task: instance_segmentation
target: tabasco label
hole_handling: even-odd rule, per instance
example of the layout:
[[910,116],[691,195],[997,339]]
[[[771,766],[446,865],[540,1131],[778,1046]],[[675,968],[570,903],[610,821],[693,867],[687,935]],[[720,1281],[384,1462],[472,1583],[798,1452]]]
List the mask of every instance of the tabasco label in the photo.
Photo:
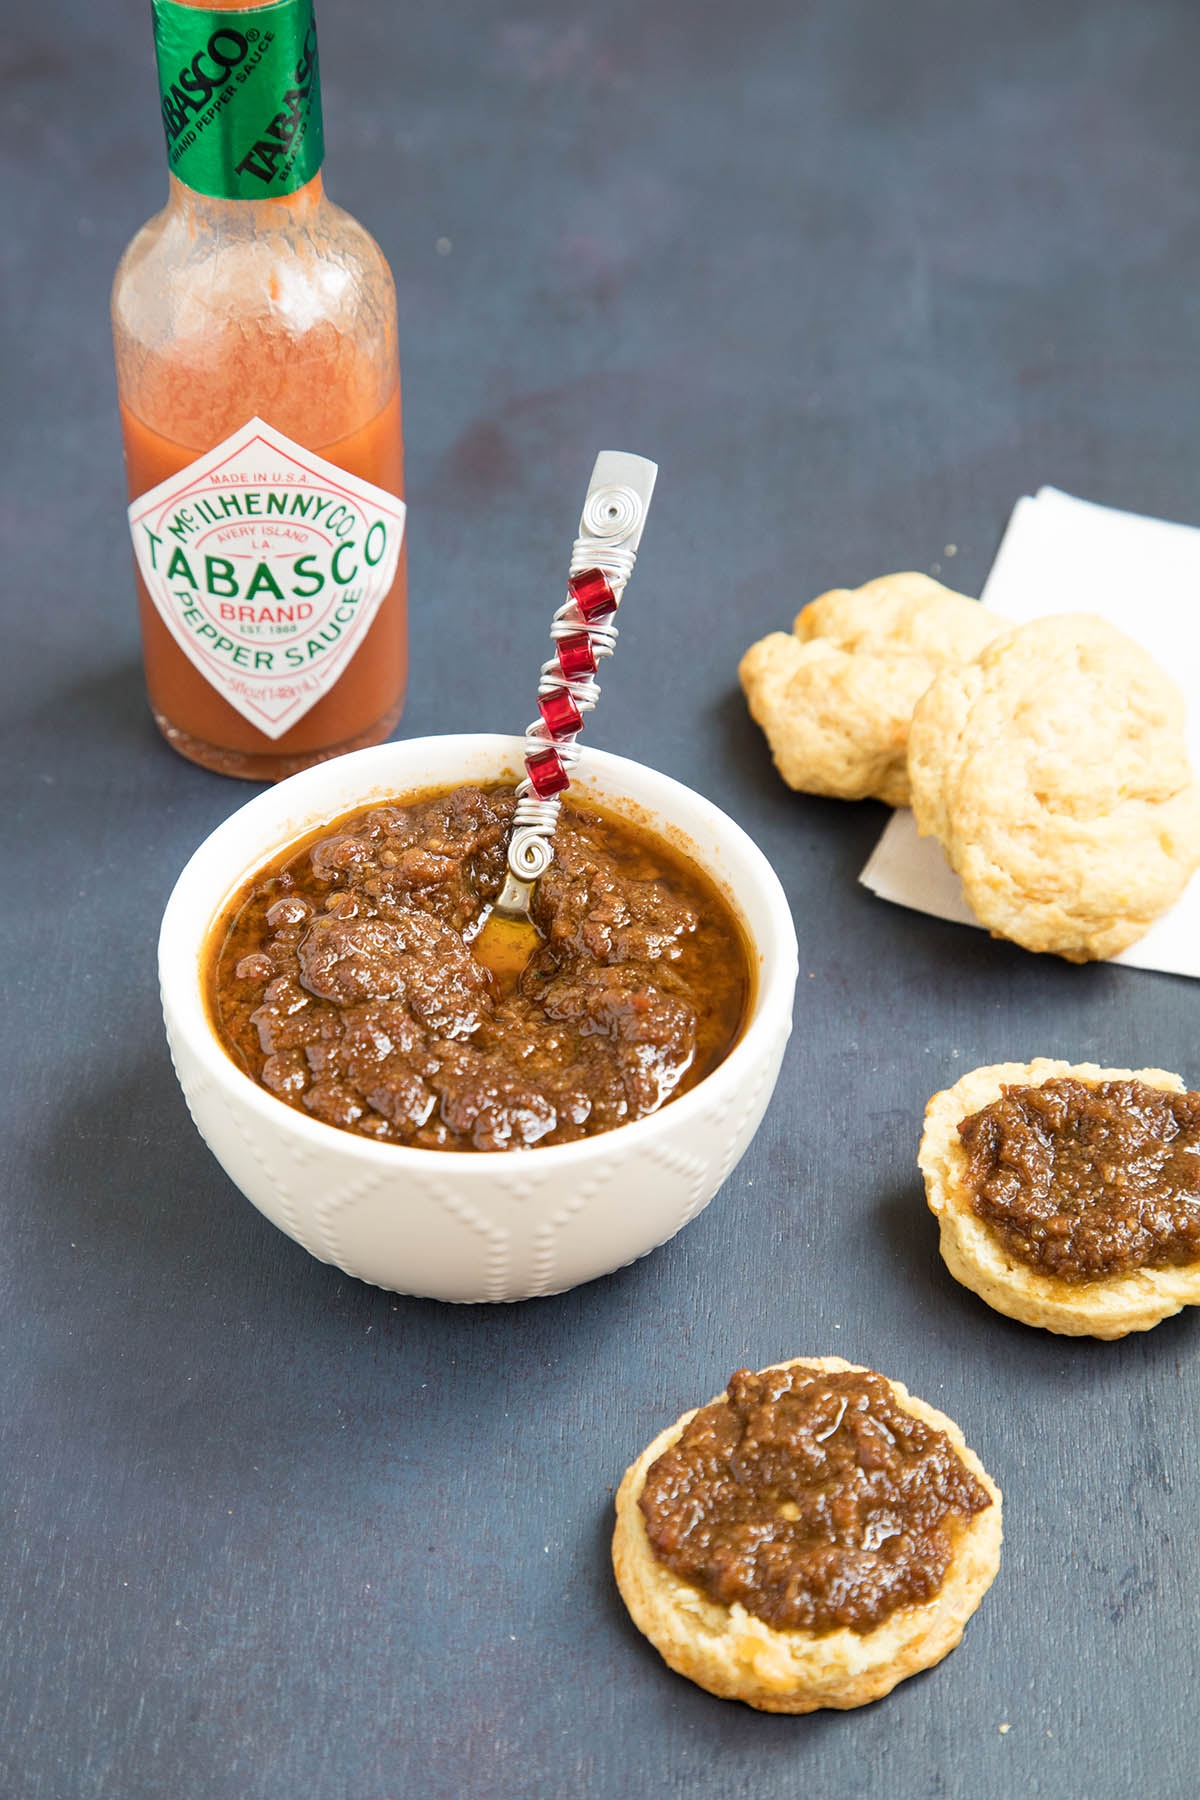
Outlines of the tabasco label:
[[322,164],[323,140],[317,47],[312,0],[280,0],[246,8],[207,8],[170,0],[152,0],[162,116],[170,170],[182,183],[203,194],[230,199],[259,199],[291,193],[311,179]]
[[406,512],[403,501],[308,452],[260,419],[253,419],[212,450],[131,503],[129,517],[136,563],[155,607],[179,648],[230,704],[269,738],[281,737],[335,684],[360,644],[395,578]]

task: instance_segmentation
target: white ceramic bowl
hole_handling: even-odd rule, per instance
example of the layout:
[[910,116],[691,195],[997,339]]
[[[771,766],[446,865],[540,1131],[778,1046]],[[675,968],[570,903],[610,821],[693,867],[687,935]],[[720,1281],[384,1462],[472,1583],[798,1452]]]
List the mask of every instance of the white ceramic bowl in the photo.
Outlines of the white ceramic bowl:
[[709,872],[739,911],[758,960],[753,1013],[732,1053],[701,1083],[649,1117],[582,1141],[509,1153],[441,1152],[374,1142],[294,1110],[251,1081],[222,1050],[209,1023],[202,990],[202,955],[211,924],[238,887],[289,843],[358,805],[464,782],[511,778],[520,765],[522,739],[480,734],[392,742],[317,765],[252,799],[203,842],[178,879],[164,916],[158,949],[162,1004],[174,1065],[194,1122],[230,1178],[266,1216],[316,1257],[366,1281],[398,1292],[459,1302],[514,1300],[561,1291],[627,1264],[670,1238],[707,1204],[743,1154],[768,1105],[789,1033],[797,968],[796,938],[785,895],[769,863],[741,828],[705,799],[664,775],[612,754],[584,751],[575,777],[579,789],[619,813],[625,801]]

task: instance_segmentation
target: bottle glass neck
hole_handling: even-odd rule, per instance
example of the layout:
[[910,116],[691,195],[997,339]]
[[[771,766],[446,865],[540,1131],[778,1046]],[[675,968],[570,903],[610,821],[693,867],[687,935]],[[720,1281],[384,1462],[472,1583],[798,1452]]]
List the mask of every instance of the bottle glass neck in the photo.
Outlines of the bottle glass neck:
[[272,227],[308,224],[324,203],[323,177],[319,172],[299,188],[286,194],[262,199],[229,199],[195,191],[173,174],[169,176],[169,206],[185,220],[193,220],[198,227],[221,223],[235,215],[254,226],[255,220]]

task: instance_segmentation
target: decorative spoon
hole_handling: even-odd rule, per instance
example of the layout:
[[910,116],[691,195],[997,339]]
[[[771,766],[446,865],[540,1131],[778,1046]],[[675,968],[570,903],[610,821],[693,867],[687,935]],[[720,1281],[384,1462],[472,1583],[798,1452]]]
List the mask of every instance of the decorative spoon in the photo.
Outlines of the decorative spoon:
[[525,776],[517,786],[517,803],[508,850],[506,879],[492,907],[483,914],[472,943],[473,954],[506,986],[513,984],[542,940],[530,910],[535,884],[553,860],[553,842],[561,801],[580,753],[576,740],[600,693],[596,675],[600,660],[612,654],[618,635],[615,617],[634,565],[657,474],[657,465],[637,455],[601,451],[593,468],[569,568],[567,599],[554,614],[550,631],[556,654],[542,666],[537,696],[538,714],[525,733]]

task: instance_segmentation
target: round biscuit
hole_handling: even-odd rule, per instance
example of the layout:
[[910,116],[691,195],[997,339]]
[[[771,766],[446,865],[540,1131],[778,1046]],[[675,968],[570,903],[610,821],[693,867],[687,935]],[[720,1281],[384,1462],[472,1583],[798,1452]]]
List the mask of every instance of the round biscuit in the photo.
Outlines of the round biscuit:
[[973,601],[916,572],[882,576],[856,590],[834,589],[810,603],[797,615],[792,633],[773,632],[749,648],[738,669],[752,716],[765,732],[782,779],[797,790],[850,800],[876,798],[896,807],[909,803],[906,752],[909,724],[916,703],[940,668],[974,657],[1006,625]]
[[1178,899],[1200,860],[1200,792],[1187,759],[1184,701],[1178,689],[1143,648],[1097,616],[1074,614],[1035,620],[989,643],[974,663],[939,672],[915,706],[908,742],[908,769],[914,813],[920,833],[937,837],[975,915],[994,935],[1077,962],[1112,957],[1142,936],[1153,921]]
[[[956,1526],[951,1564],[936,1596],[925,1604],[899,1607],[876,1628],[861,1634],[844,1628],[822,1633],[773,1628],[741,1606],[716,1604],[661,1563],[653,1554],[638,1501],[651,1466],[680,1436],[697,1409],[688,1412],[657,1436],[627,1471],[618,1489],[612,1554],[617,1585],[634,1622],[672,1669],[714,1694],[771,1712],[804,1713],[823,1708],[850,1709],[884,1696],[902,1679],[934,1665],[952,1650],[998,1570],[1002,1537],[1001,1493],[953,1421],[890,1380],[893,1397],[907,1412],[948,1435],[963,1463],[988,1491],[992,1504]],[[792,1359],[774,1367],[803,1367],[822,1372],[869,1372],[838,1357]]]
[[1134,1079],[1169,1092],[1186,1091],[1180,1076],[1158,1069],[1127,1070],[1038,1058],[1026,1063],[1008,1063],[977,1068],[929,1100],[918,1157],[929,1206],[939,1222],[941,1256],[953,1277],[1003,1315],[1058,1334],[1111,1340],[1151,1328],[1189,1304],[1200,1304],[1200,1263],[1160,1269],[1146,1269],[1079,1284],[1035,1270],[1009,1253],[996,1233],[973,1211],[967,1179],[967,1156],[957,1130],[959,1122],[997,1100],[1006,1086],[1035,1086],[1065,1076],[1091,1082]]

